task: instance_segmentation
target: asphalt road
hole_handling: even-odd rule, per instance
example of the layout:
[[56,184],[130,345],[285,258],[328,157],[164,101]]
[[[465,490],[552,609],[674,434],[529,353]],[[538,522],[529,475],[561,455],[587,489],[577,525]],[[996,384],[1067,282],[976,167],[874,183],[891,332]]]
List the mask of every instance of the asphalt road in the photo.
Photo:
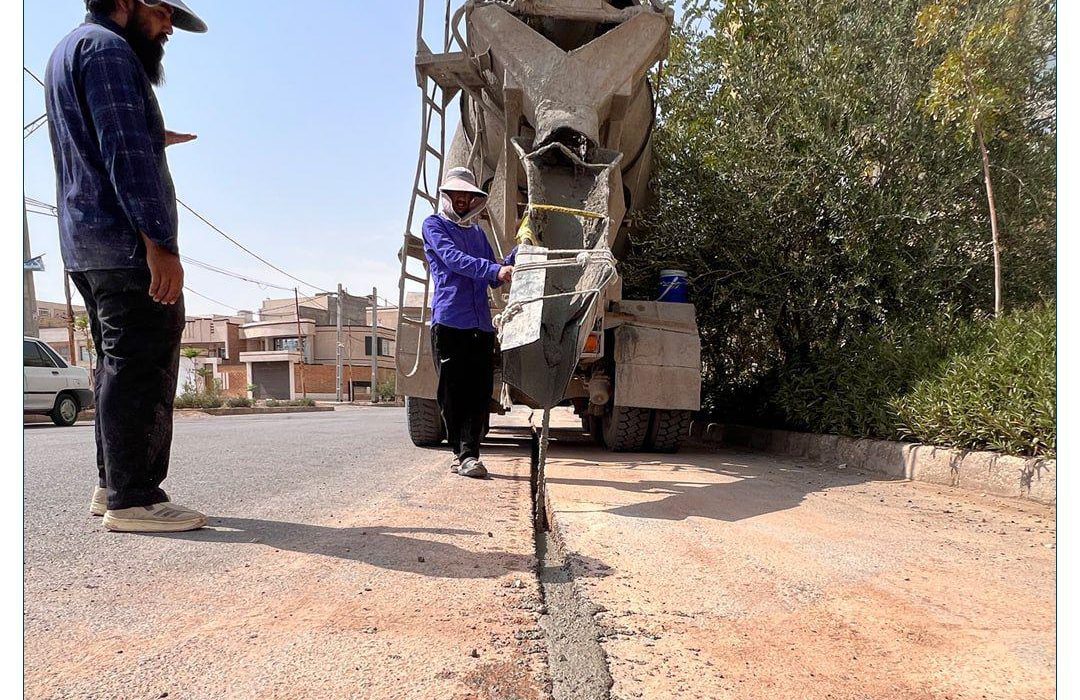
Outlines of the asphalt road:
[[348,407],[332,413],[177,419],[171,473],[164,486],[174,501],[203,510],[211,517],[210,529],[157,537],[108,533],[87,510],[94,481],[92,424],[71,427],[27,426],[25,433],[25,606],[27,698],[280,698],[484,697],[495,688],[522,698],[537,697],[544,679],[536,622],[539,608],[529,510],[527,444],[505,436],[491,450],[504,455],[491,480],[474,481],[448,473],[446,452],[414,448],[407,438],[402,409]]

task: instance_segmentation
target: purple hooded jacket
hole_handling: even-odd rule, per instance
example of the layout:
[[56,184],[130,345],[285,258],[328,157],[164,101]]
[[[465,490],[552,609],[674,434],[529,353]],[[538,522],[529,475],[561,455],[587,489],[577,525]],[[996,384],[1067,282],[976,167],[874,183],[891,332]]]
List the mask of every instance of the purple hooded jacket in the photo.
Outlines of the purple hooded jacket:
[[513,264],[514,250],[502,264],[498,262],[483,230],[477,223],[467,227],[460,226],[438,215],[433,215],[424,220],[422,228],[425,254],[434,284],[432,323],[460,329],[494,332],[486,289],[499,287],[498,273],[503,265]]

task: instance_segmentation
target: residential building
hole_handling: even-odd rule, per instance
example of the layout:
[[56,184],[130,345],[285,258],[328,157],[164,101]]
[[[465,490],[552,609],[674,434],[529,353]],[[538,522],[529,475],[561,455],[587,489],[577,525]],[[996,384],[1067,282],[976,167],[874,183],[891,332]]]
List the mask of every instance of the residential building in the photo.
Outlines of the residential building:
[[[266,299],[257,314],[243,311],[234,316],[189,316],[181,339],[182,350],[195,349],[200,352],[195,358],[181,357],[177,392],[183,391],[186,385],[198,386],[197,370],[210,367],[212,380],[216,381],[224,394],[262,399],[296,399],[304,397],[322,400],[336,400],[337,378],[337,304],[330,294],[310,297],[282,299]],[[342,314],[342,388],[344,400],[368,400],[372,392],[372,335],[370,298],[345,295]],[[396,309],[378,309],[376,386],[395,380]],[[65,305],[39,301],[42,339],[67,359],[68,345],[65,307],[63,319],[57,313]],[[90,367],[92,353],[88,335],[76,330],[76,365]],[[83,307],[75,307],[76,317],[85,314]]]
[[[336,398],[337,376],[337,304],[330,295],[320,294],[314,297],[265,300],[259,311],[259,320],[242,325],[240,332],[245,348],[239,353],[239,361],[244,367],[247,384],[254,386],[254,398],[309,398],[331,400]],[[343,298],[341,342],[343,400],[365,400],[371,397],[372,377],[372,332],[368,298],[345,294]],[[377,335],[376,359],[378,371],[375,386],[396,380],[394,356],[396,331],[392,324],[380,319]]]

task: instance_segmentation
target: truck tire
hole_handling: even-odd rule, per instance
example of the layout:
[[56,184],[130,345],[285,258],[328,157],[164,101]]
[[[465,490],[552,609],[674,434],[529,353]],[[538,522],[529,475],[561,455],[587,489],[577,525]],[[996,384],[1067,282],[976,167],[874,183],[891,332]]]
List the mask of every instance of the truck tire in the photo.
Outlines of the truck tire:
[[603,441],[609,449],[616,452],[642,451],[649,431],[650,419],[650,410],[644,408],[620,406],[614,406],[603,417]]
[[686,410],[668,410],[654,409],[651,426],[649,431],[648,446],[652,451],[673,453],[678,451],[683,440],[689,436],[692,413]]
[[410,438],[414,445],[422,447],[439,445],[445,438],[445,429],[438,406],[437,402],[433,400],[415,397],[405,397],[407,425]]
[[63,393],[58,396],[53,411],[49,414],[55,425],[63,427],[69,427],[75,424],[80,408],[77,400],[70,394]]

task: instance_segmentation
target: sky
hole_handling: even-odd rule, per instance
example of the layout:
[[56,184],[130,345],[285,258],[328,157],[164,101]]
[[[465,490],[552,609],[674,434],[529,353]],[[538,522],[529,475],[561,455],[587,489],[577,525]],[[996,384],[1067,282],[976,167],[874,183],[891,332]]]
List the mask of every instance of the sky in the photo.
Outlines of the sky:
[[[177,30],[166,47],[166,83],[156,90],[168,129],[198,134],[197,141],[170,147],[167,154],[178,197],[234,238],[279,267],[309,283],[333,291],[339,282],[353,294],[369,294],[376,285],[380,296],[397,302],[398,261],[420,136],[420,93],[413,68],[417,3],[328,0],[311,4],[279,1],[248,3],[192,0],[188,4],[209,24],[209,33],[199,35]],[[296,283],[244,253],[184,210],[180,210],[180,246],[182,254],[261,281],[292,288]],[[63,36],[83,21],[83,0],[52,0],[25,4],[24,65],[42,78],[51,50]],[[239,309],[257,310],[263,299],[291,295],[186,265],[186,286],[222,304],[186,294],[187,314],[227,314]],[[38,299],[63,301],[63,273],[55,218],[29,214],[32,254],[45,254],[46,271],[34,275]],[[55,204],[55,179],[47,130],[43,127],[25,141],[25,196]],[[24,123],[44,114],[44,94],[34,79],[24,78]],[[427,24],[441,37],[442,19]]]

